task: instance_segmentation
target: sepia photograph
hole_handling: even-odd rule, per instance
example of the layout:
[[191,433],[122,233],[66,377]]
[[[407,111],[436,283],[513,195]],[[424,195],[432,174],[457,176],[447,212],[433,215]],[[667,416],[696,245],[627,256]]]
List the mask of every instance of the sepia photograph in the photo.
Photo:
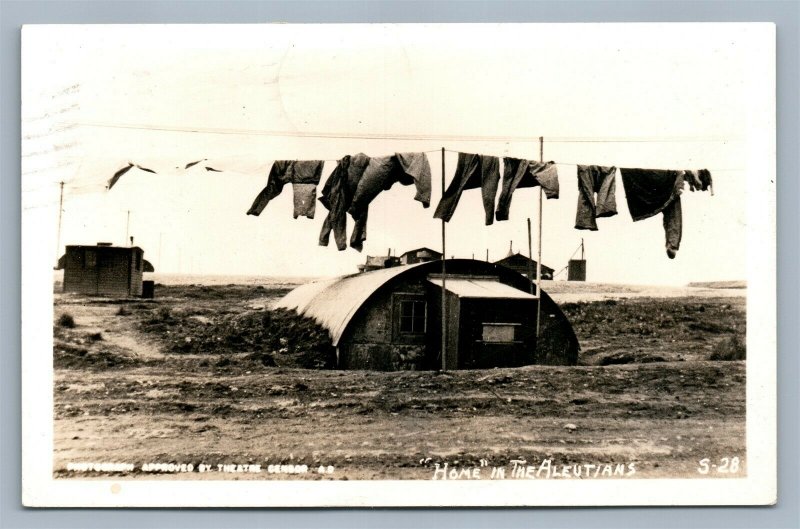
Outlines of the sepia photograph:
[[424,24],[30,25],[22,28],[22,260],[23,502],[29,506],[337,506],[766,505],[776,501],[775,27],[764,23]]

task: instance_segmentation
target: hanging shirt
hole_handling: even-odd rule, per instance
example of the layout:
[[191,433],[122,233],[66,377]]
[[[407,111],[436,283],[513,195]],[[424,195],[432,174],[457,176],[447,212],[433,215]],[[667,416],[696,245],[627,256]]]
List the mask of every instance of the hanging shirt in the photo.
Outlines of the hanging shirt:
[[[328,246],[331,231],[333,231],[337,247],[341,252],[347,248],[346,233],[347,221],[346,212],[349,207],[358,184],[369,162],[370,158],[363,154],[359,154],[352,156],[346,156],[341,159],[325,183],[319,200],[329,211],[323,223],[318,243],[322,246]],[[366,237],[366,213],[361,217],[356,219],[351,241],[352,247],[360,249]]]
[[578,165],[577,171],[579,192],[576,216],[575,228],[596,231],[597,229],[596,218],[613,216],[617,214],[615,196],[615,185],[616,167],[605,167],[594,165]]
[[635,169],[624,169],[620,170],[629,210],[634,221],[642,220],[663,212],[663,224],[665,230],[667,253],[670,258],[674,258],[680,243],[682,231],[682,211],[680,203],[680,196],[684,183],[684,171]]
[[431,192],[431,175],[430,166],[425,153],[397,153],[392,156],[370,158],[366,168],[357,185],[348,211],[357,223],[351,236],[351,247],[361,251],[366,235],[366,221],[369,205],[382,191],[390,189],[397,182],[405,186],[415,184],[417,192],[414,200],[420,201],[425,208],[429,207]]
[[508,220],[512,195],[517,188],[540,186],[548,199],[557,199],[559,195],[559,187],[557,170],[554,161],[544,163],[514,158],[504,158],[504,168],[501,194],[497,206],[496,219],[499,221]]
[[274,162],[269,174],[267,184],[254,201],[247,214],[259,216],[268,203],[280,194],[287,183],[293,183],[294,201],[294,219],[302,215],[313,219],[315,212],[316,187],[320,180],[324,163],[323,161],[284,161],[280,160]]
[[709,190],[713,196],[713,189],[711,173],[706,169],[702,169],[700,170],[688,170],[684,171],[684,181],[689,184],[691,192]]
[[499,165],[499,158],[475,154],[459,153],[455,174],[437,207],[433,217],[449,222],[455,211],[463,191],[480,187],[485,211],[485,225],[491,225],[494,220],[496,194],[500,178]]

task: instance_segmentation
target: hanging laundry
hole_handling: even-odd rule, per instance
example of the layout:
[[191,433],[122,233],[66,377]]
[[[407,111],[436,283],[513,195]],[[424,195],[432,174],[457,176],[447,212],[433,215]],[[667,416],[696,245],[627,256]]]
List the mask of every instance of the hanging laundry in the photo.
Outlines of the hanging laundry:
[[602,217],[609,217],[617,214],[615,195],[615,185],[616,167],[605,167],[594,165],[577,165],[578,186],[579,192],[575,226],[576,229],[590,230],[594,231],[598,230],[596,219]]
[[157,174],[155,170],[150,169],[128,161],[128,165],[122,168],[115,172],[111,179],[110,178],[107,184],[107,189],[110,190],[118,181],[121,177],[135,167],[140,170],[154,174]]
[[295,219],[302,215],[314,219],[315,209],[316,187],[320,180],[324,162],[319,160],[311,161],[278,161],[274,162],[269,174],[267,184],[254,201],[247,214],[258,216],[270,201],[281,193],[285,184],[289,183],[293,184],[294,200],[294,210],[293,215]]
[[417,192],[414,198],[422,203],[425,208],[429,207],[431,190],[431,172],[427,157],[424,153],[397,153],[397,155],[371,158],[354,194],[352,203],[349,209],[351,213],[362,212],[383,190],[388,190],[396,183],[406,186],[415,184]]
[[107,189],[110,190],[122,176],[135,166],[130,162],[127,166],[122,168],[115,172],[111,179],[110,178],[107,184]]
[[712,196],[713,194],[713,189],[711,173],[706,169],[702,169],[700,170],[688,170],[684,171],[684,181],[689,184],[691,192],[710,190]]
[[136,167],[141,170],[147,172],[155,174],[157,174],[156,171],[153,170],[148,168],[143,167],[137,164]]
[[465,153],[459,153],[455,174],[451,182],[437,206],[434,217],[449,222],[455,211],[463,191],[480,187],[485,211],[485,224],[490,225],[494,222],[495,206],[495,199],[500,178],[499,165],[499,158],[491,156]]
[[682,236],[682,207],[680,197],[676,197],[662,212],[663,216],[663,226],[665,231],[666,247],[667,254],[670,259],[674,259],[679,249]]
[[508,220],[512,195],[517,188],[541,186],[547,199],[557,199],[559,195],[559,187],[557,170],[555,162],[538,162],[514,158],[504,158],[504,167],[501,194],[497,204],[496,221]]
[[370,203],[383,191],[389,189],[396,183],[406,186],[414,184],[417,191],[414,198],[426,208],[430,206],[431,186],[431,174],[429,162],[425,153],[397,153],[393,156],[387,156],[375,158],[370,158],[353,195],[348,211],[357,222],[358,232],[355,227],[351,238],[351,247],[360,251],[363,247],[363,242],[366,238],[366,217]]
[[638,221],[651,217],[659,213],[664,213],[663,223],[665,232],[667,254],[670,258],[674,258],[679,248],[682,232],[682,211],[680,203],[680,197],[684,184],[684,171],[635,169],[624,169],[620,171],[626,195],[627,204],[633,220]]
[[[369,162],[370,158],[362,153],[352,156],[345,156],[338,162],[336,167],[326,181],[319,200],[329,211],[323,223],[318,243],[322,246],[328,246],[331,231],[333,231],[338,250],[343,251],[347,246],[346,234],[347,218],[347,212],[358,184]],[[351,240],[351,245],[360,251],[363,247],[363,241],[366,237],[366,212],[363,216],[356,218]]]
[[402,171],[402,174],[398,177],[398,181],[403,185],[410,185],[410,182],[402,176],[405,175],[411,178],[416,188],[416,193],[414,200],[421,202],[424,208],[430,207],[431,193],[431,170],[428,158],[425,153],[417,152],[415,153],[396,153],[396,157]]

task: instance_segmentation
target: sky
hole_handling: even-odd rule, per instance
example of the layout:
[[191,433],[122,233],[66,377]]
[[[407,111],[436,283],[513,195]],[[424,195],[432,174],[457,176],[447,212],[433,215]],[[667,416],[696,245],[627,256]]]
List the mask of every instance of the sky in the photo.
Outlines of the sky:
[[[560,199],[543,201],[542,263],[560,271],[584,240],[588,280],[598,282],[681,285],[692,281],[743,280],[747,273],[748,219],[761,210],[750,208],[753,183],[769,179],[774,172],[774,70],[756,26],[736,24],[386,25],[272,25],[28,26],[23,29],[22,86],[22,179],[23,245],[48,245],[54,263],[66,244],[125,243],[130,235],[160,273],[295,276],[321,276],[351,273],[369,256],[425,247],[441,250],[441,222],[432,216],[441,195],[443,147],[445,183],[453,177],[458,151],[538,160],[541,135],[545,160],[558,163]],[[265,183],[274,159],[326,159],[321,187],[341,156],[362,152],[372,156],[427,150],[434,182],[430,209],[413,200],[415,189],[397,184],[370,204],[367,242],[362,253],[316,244],[326,210],[318,203],[315,219],[293,219],[290,185],[257,217],[244,214]],[[578,192],[575,163],[662,169],[710,169],[714,179],[714,194],[683,192],[684,233],[677,259],[667,259],[660,216],[634,223],[630,217],[621,180],[617,177],[618,216],[598,220],[598,232],[574,230]],[[447,229],[447,256],[498,259],[512,250],[527,253],[527,218],[534,220],[534,254],[539,188],[527,188],[514,193],[509,220],[485,226],[480,190],[465,192]],[[130,162],[155,170],[157,175],[133,169],[108,191],[106,180]],[[58,217],[60,182],[64,182],[60,234]],[[185,164],[203,159],[203,163],[186,170]],[[205,172],[205,164],[223,171]]]

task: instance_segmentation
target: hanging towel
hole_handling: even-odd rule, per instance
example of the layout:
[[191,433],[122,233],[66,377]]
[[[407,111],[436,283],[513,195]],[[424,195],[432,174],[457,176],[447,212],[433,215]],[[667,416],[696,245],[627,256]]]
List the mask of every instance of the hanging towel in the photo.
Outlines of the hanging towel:
[[[369,162],[369,157],[363,154],[359,154],[352,156],[346,156],[341,159],[325,183],[319,200],[329,211],[323,223],[318,243],[322,246],[328,246],[331,231],[333,231],[337,247],[341,252],[347,248],[346,231],[347,222],[346,213],[361,177]],[[353,248],[360,247],[366,236],[365,226],[366,220],[366,214],[361,218],[356,219],[356,225],[353,230]]]
[[449,222],[453,215],[460,199],[462,192],[469,189],[481,188],[483,202],[485,213],[485,224],[490,225],[494,222],[495,200],[500,177],[499,166],[499,158],[496,157],[465,153],[459,153],[455,174],[451,182],[437,206],[434,217]]
[[285,184],[292,183],[294,195],[294,219],[302,215],[313,219],[315,210],[316,186],[320,180],[324,163],[323,161],[290,161],[280,160],[274,162],[269,174],[267,184],[254,201],[247,214],[259,216],[269,202],[281,193]]
[[497,204],[496,221],[508,220],[512,195],[517,188],[541,186],[547,199],[557,199],[559,195],[559,187],[557,169],[555,163],[551,161],[544,163],[514,158],[504,158],[504,168],[501,194]]
[[597,231],[596,218],[613,216],[617,214],[615,195],[615,185],[616,167],[605,167],[594,165],[578,165],[577,171],[579,192],[575,228],[579,229]]
[[663,212],[663,222],[666,239],[667,253],[670,258],[674,258],[680,244],[682,229],[682,212],[680,204],[680,196],[684,183],[684,171],[635,169],[624,169],[620,170],[629,210],[634,221],[639,221]]

